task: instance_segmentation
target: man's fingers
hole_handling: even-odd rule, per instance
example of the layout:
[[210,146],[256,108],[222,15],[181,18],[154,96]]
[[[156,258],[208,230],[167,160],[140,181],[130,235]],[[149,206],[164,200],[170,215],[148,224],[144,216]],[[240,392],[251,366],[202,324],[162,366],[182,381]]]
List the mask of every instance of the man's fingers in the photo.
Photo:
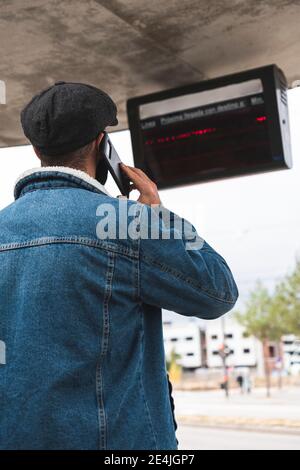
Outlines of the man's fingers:
[[153,181],[140,169],[122,164],[122,167],[129,177],[130,174],[133,179],[133,175],[135,175],[141,178],[146,181],[151,182]]
[[144,179],[151,182],[153,181],[146,175],[144,171],[138,168],[132,167],[130,167],[132,170],[133,171]]
[[160,200],[156,184],[140,169],[127,166],[128,165],[121,164],[122,169],[132,183],[130,186],[130,192],[132,189],[136,189],[140,192],[140,196],[138,200],[140,202],[151,205],[152,204],[160,204]]
[[141,174],[135,170],[138,170],[136,169],[122,164],[121,169],[122,167],[122,169],[128,177],[133,183],[137,183],[138,181],[142,182],[143,179]]
[[136,185],[132,183],[130,183],[129,188],[129,192],[131,192],[133,190],[137,189]]
[[124,172],[129,175],[136,174],[135,169],[135,168],[128,166],[122,163],[121,162],[121,167]]
[[128,178],[133,184],[135,188],[130,188],[132,189],[136,189],[141,192],[143,191],[146,184],[146,182],[144,178],[138,173],[134,171],[133,170],[131,167],[125,166],[123,163],[122,165],[122,169],[127,176]]
[[151,188],[155,188],[157,191],[157,187],[156,185],[141,169],[128,166],[122,164],[122,167],[126,173],[129,178],[130,179],[135,183],[136,187],[137,190],[145,189],[149,191]]

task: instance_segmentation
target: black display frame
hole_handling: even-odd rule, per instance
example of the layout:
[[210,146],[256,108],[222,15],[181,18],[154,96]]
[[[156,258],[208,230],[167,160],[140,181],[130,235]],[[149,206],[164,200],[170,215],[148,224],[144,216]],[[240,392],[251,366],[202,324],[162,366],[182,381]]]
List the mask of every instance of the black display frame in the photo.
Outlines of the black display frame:
[[271,156],[275,156],[282,155],[282,161],[276,161],[272,160],[267,164],[259,165],[241,170],[226,170],[226,174],[212,175],[204,175],[200,178],[192,174],[188,177],[180,178],[169,183],[162,183],[158,184],[159,189],[163,189],[197,183],[201,183],[217,180],[269,172],[284,169],[291,169],[292,163],[290,141],[288,107],[286,96],[288,86],[286,78],[281,69],[277,65],[273,64],[208,80],[141,96],[130,98],[127,102],[127,113],[135,166],[147,172],[147,166],[144,159],[144,148],[140,123],[139,109],[140,105],[158,101],[202,91],[211,90],[233,84],[237,84],[258,78],[262,81],[267,119]]

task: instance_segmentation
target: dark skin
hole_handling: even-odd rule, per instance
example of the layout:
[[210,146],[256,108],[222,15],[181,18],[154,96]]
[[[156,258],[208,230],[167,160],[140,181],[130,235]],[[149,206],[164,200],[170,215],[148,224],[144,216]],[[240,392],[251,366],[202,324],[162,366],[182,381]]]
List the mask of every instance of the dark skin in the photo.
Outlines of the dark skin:
[[[159,205],[161,202],[156,184],[140,169],[121,164],[122,171],[124,172],[131,182],[131,190],[135,189],[139,191],[140,195],[138,199],[138,202],[149,205]],[[94,178],[96,177],[96,169],[100,158],[102,158],[99,152],[99,147],[104,134],[100,133],[98,137],[93,141],[89,152],[86,158],[85,172],[90,176]],[[37,148],[33,147],[38,158],[41,160],[41,155]]]

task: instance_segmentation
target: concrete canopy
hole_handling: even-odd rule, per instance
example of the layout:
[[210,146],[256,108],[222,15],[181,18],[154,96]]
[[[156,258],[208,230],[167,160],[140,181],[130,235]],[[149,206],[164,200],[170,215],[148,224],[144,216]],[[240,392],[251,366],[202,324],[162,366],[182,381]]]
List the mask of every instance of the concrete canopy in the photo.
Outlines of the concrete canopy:
[[119,108],[119,127],[112,130],[120,130],[127,127],[125,106],[127,98],[233,72],[276,62],[285,72],[290,83],[299,78],[300,1],[278,0],[164,0],[3,0],[0,4],[0,42],[1,46],[0,79],[6,83],[6,105],[0,105],[0,147],[27,143],[19,123],[19,113],[24,105],[35,93],[59,80],[88,82],[110,93]]

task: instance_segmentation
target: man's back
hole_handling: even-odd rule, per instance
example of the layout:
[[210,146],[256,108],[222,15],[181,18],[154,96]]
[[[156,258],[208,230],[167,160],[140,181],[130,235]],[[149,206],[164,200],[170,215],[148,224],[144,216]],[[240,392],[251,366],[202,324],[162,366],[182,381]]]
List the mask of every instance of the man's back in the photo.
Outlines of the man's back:
[[[223,260],[209,247],[186,256],[181,250],[180,241],[152,241],[124,238],[101,240],[97,236],[97,207],[114,207],[117,223],[117,232],[123,222],[128,229],[128,219],[119,222],[120,205],[117,199],[111,198],[81,179],[61,172],[38,172],[25,178],[19,183],[16,202],[0,212],[0,338],[6,342],[6,365],[0,367],[1,406],[0,449],[176,449],[176,440],[168,390],[162,335],[161,307],[172,309],[185,314],[197,315],[206,318],[215,318],[232,307],[237,297],[237,291],[229,269]],[[140,224],[142,205],[130,203],[133,222]]]

